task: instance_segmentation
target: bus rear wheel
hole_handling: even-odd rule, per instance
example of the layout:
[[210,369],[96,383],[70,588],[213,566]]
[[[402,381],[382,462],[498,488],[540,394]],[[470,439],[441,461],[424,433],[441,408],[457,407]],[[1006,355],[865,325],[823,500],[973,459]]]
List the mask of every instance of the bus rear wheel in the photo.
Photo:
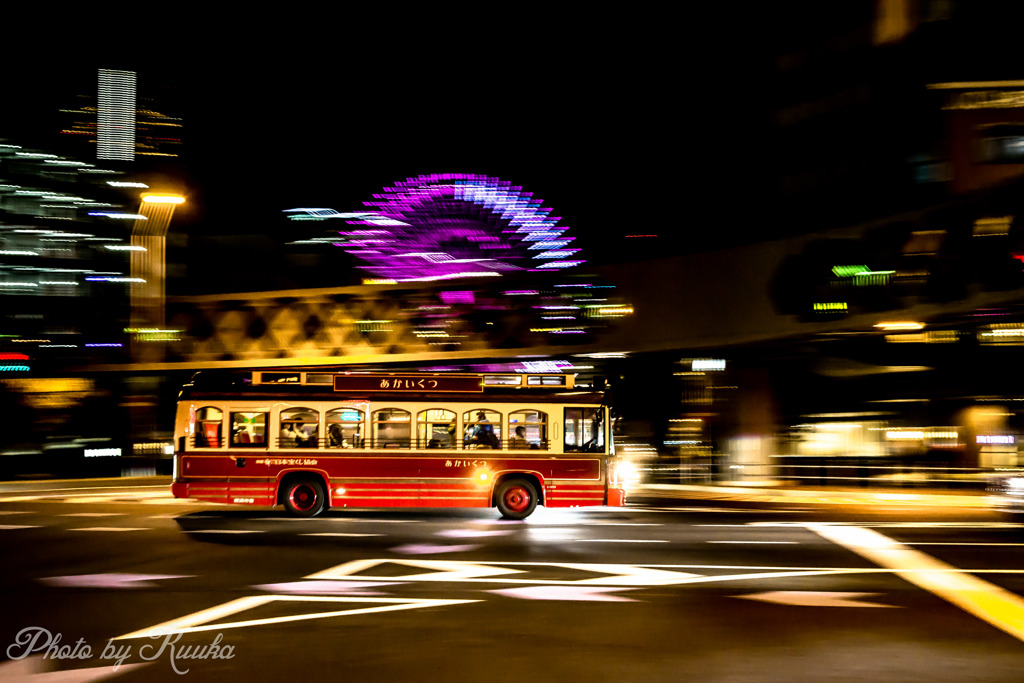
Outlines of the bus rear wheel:
[[318,479],[311,477],[303,477],[289,480],[286,484],[283,493],[283,500],[285,509],[290,515],[300,517],[315,517],[326,509],[326,493],[323,485]]
[[520,520],[529,516],[537,506],[538,494],[533,484],[527,480],[518,478],[504,481],[499,486],[495,495],[496,506],[503,518]]

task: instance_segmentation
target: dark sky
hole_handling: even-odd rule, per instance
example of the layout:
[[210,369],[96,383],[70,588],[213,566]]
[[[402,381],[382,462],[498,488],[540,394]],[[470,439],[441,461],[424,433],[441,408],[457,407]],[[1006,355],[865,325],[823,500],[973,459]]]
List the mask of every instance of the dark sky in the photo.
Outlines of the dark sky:
[[[661,234],[677,247],[702,238],[724,213],[753,209],[757,202],[736,203],[729,195],[757,184],[754,168],[763,161],[753,150],[761,120],[757,94],[763,61],[752,43],[751,21],[729,23],[724,12],[692,8],[684,12],[582,12],[557,16],[507,6],[489,14],[427,13],[396,23],[387,11],[373,17],[310,17],[276,26],[264,21],[257,32],[244,25],[192,31],[201,22],[184,20],[164,37],[145,33],[59,51],[44,60],[27,48],[4,83],[4,97],[24,105],[0,112],[0,137],[17,138],[20,131],[54,131],[53,111],[73,101],[74,93],[95,88],[95,70],[102,67],[138,71],[139,96],[156,95],[168,112],[180,112],[186,121],[183,170],[190,202],[175,217],[194,234],[265,234],[281,240],[299,236],[282,218],[282,210],[303,206],[356,210],[383,186],[426,172],[471,172],[502,178],[543,200],[579,240],[585,256],[602,260],[619,255],[624,234]],[[749,157],[738,164],[737,147]]]
[[423,14],[397,26],[386,13],[350,24],[342,18],[282,25],[281,31],[248,32],[171,34],[153,49],[136,41],[66,52],[57,59],[37,60],[27,50],[4,86],[5,100],[17,94],[25,108],[2,113],[4,129],[45,126],[53,108],[69,101],[74,84],[93,86],[96,67],[138,70],[140,96],[158,90],[167,97],[167,110],[180,108],[186,120],[185,157],[194,217],[212,231],[246,232],[278,221],[280,210],[304,205],[354,210],[382,186],[422,173],[454,171],[497,176],[534,193],[578,233],[620,232],[622,223],[655,224],[670,230],[678,221],[682,178],[695,175],[697,188],[721,182],[707,167],[722,116],[712,92],[732,88],[721,79],[733,69],[734,46],[692,42],[698,26],[670,24],[679,14],[584,13],[557,17],[510,7],[487,16]]

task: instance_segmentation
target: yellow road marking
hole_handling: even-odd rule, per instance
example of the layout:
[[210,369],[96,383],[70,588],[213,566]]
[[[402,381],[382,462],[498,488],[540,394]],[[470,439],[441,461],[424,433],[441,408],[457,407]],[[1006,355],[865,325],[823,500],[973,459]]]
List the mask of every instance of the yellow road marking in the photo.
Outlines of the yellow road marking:
[[881,566],[891,569],[894,573],[912,584],[924,589],[1024,642],[1024,599],[1017,595],[930,556],[913,549],[871,529],[856,527],[808,524],[807,528]]

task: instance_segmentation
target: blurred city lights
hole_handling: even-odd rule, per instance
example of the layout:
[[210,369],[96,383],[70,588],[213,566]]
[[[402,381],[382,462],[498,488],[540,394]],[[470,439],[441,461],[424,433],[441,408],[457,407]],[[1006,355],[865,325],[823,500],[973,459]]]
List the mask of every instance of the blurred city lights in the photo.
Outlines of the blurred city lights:
[[121,220],[147,220],[146,216],[139,214],[104,212],[91,212],[87,215],[94,216],[98,216]]

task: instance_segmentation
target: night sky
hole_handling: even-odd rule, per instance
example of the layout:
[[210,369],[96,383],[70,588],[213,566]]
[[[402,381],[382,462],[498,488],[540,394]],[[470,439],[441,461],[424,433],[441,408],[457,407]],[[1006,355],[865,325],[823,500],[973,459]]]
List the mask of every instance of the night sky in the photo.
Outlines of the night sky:
[[[431,14],[409,19],[399,28],[384,15],[349,23],[337,18],[318,26],[316,17],[275,30],[201,31],[170,35],[155,50],[134,41],[98,43],[42,60],[26,48],[4,84],[5,100],[21,103],[0,113],[0,137],[45,147],[59,126],[53,112],[94,88],[96,68],[137,70],[139,96],[154,96],[167,113],[183,115],[186,127],[182,164],[168,168],[184,180],[189,203],[176,214],[176,224],[195,236],[262,234],[277,244],[305,236],[281,216],[284,209],[313,206],[356,211],[380,188],[422,173],[467,172],[502,178],[544,200],[593,263],[639,256],[662,257],[722,237],[721,216],[758,211],[756,168],[765,161],[756,149],[765,112],[758,102],[759,75],[765,66],[748,22],[729,24],[721,12],[658,13],[535,15],[510,8],[487,17]],[[652,233],[662,236],[649,253],[625,236]]]

